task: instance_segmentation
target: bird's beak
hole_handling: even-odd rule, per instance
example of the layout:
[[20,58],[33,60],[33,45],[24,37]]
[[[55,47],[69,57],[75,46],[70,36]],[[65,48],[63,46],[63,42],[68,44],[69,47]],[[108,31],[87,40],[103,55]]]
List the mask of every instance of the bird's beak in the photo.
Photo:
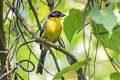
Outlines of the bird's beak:
[[59,15],[62,17],[67,16],[64,14]]

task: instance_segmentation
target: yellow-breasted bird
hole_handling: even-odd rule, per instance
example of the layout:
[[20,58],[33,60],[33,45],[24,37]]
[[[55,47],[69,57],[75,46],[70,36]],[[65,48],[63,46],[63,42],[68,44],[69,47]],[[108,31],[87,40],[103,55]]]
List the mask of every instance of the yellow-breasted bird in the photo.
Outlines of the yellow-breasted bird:
[[[43,25],[43,26],[40,33],[40,37],[47,40],[48,41],[55,43],[58,39],[60,36],[62,28],[61,21],[62,17],[66,16],[65,15],[59,11],[55,11],[51,12],[48,16],[47,19]],[[42,74],[43,72],[44,61],[45,61],[47,50],[48,52],[49,46],[47,45],[40,45],[41,51],[42,49],[41,54],[39,60],[39,61],[36,73],[38,73]]]

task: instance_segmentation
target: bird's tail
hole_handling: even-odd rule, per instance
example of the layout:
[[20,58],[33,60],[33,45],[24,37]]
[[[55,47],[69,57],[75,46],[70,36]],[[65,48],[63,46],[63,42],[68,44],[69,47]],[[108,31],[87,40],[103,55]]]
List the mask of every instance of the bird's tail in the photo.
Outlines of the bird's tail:
[[46,56],[47,50],[48,49],[45,49],[41,51],[41,54],[39,60],[37,69],[36,73],[38,73],[42,74],[43,72],[43,68]]

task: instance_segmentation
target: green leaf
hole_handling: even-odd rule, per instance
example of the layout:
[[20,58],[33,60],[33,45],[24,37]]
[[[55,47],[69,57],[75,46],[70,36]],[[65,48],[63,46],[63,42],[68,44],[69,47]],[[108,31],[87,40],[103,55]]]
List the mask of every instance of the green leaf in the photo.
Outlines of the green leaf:
[[[120,53],[120,44],[119,46],[120,42],[120,30],[119,26],[116,26],[113,30],[113,32],[110,38],[109,35],[108,31],[106,31],[104,27],[101,25],[95,24],[97,23],[92,23],[93,31],[94,34],[98,41],[102,41],[104,44],[105,48],[108,48],[113,50],[118,53]],[[99,29],[100,30],[98,30],[98,29]],[[99,34],[98,32],[99,31]]]
[[61,78],[62,75],[68,72],[75,71],[79,70],[81,67],[87,64],[85,59],[84,61],[80,62],[76,62],[76,63],[65,68],[59,72],[57,72],[53,79],[55,79],[53,80],[57,79]]
[[117,72],[113,72],[115,73],[110,74],[110,80],[120,80],[120,73]]
[[94,21],[98,24],[102,24],[106,30],[110,33],[112,33],[112,31],[117,22],[117,19],[112,10],[113,9],[108,8],[104,8],[100,10],[94,7],[93,7],[90,12],[91,17],[93,21]]
[[63,22],[64,28],[63,26],[64,30],[66,36],[70,43],[72,39],[73,38],[74,34],[76,31],[77,30],[81,27],[82,21],[82,12],[77,9],[71,9],[69,13],[69,17],[68,15],[64,20],[64,24]]

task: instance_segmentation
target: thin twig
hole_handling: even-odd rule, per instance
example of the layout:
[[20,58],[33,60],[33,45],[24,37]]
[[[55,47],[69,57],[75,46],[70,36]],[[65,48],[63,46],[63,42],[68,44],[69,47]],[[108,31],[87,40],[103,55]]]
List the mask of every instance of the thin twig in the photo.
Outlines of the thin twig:
[[6,16],[4,20],[4,24],[5,23],[8,17],[8,15],[10,11],[10,9],[8,9]]
[[[0,80],[1,80],[6,76],[10,74],[12,72],[14,72],[14,76],[15,75],[19,65],[23,70],[27,72],[31,72],[34,71],[35,67],[34,63],[32,61],[25,59],[23,60],[22,60],[18,62],[14,63],[16,64],[16,67],[15,67],[2,75],[0,78]],[[33,68],[30,70],[25,69],[21,64],[23,62],[28,62],[32,64]]]
[[[99,32],[95,32],[92,34],[98,35],[102,35],[110,33],[107,31],[103,31],[105,32],[101,32],[97,33]],[[112,31],[116,30],[116,29],[120,28],[120,25],[119,25],[115,27],[114,27]]]
[[[91,30],[90,36],[88,48],[88,52],[87,56],[89,57],[90,49],[91,46],[90,45],[92,37],[92,32]],[[85,66],[84,70],[84,74],[85,76],[87,66]]]
[[54,9],[60,4],[61,0],[58,0],[55,4],[53,8]]
[[7,53],[8,51],[0,51],[0,53],[8,54]]
[[20,79],[23,80],[25,80],[21,77],[23,76],[21,76],[17,73],[16,72],[17,77],[18,75]]
[[[104,45],[104,43],[102,39],[100,39],[102,45],[104,49],[104,50],[106,53],[114,69],[118,72],[119,72],[114,63],[115,61],[111,58],[106,49]],[[99,36],[100,36],[99,32],[100,34],[99,27],[97,25],[96,30],[97,31]]]
[[88,70],[89,80],[90,80],[90,74],[91,76],[90,72],[90,68],[89,59],[87,58],[89,58],[86,47],[85,40],[85,33],[83,28],[83,42],[85,54],[87,63],[86,68],[88,65]]
[[6,68],[7,72],[9,72],[9,68],[10,70],[9,65],[9,59],[11,54],[10,51],[15,43],[16,40],[19,39],[20,35],[18,35],[13,42],[12,46],[11,46],[9,51],[6,53],[8,54],[6,60]]
[[[29,54],[28,60],[30,60],[31,56],[31,51]],[[27,71],[29,68],[29,61],[27,65]],[[29,71],[28,73],[28,80],[30,80]]]
[[83,31],[83,27],[84,28],[92,22],[91,20],[89,21],[82,26],[76,33],[78,34],[82,29]]
[[[10,51],[12,50],[12,45],[13,45],[14,48],[13,48],[13,53],[15,52],[16,48],[18,46],[20,40],[19,39],[21,35],[21,34],[18,35],[19,38],[18,39],[16,39],[16,42],[14,38],[13,44],[12,44],[10,48]],[[12,61],[13,58],[13,54],[11,55],[11,57],[10,57],[10,61]],[[20,35],[20,36],[19,36]]]
[[54,0],[46,0],[48,4],[49,10],[51,13],[53,10],[54,4]]
[[21,34],[18,34],[13,41],[13,42],[9,50],[10,52],[14,46],[16,41],[20,38]]
[[98,46],[98,42],[97,40],[96,49],[94,62],[94,71],[90,78],[92,78],[95,74],[96,64],[97,54]]
[[16,67],[12,69],[8,72],[3,74],[0,78],[0,80],[1,80],[6,76],[8,75],[12,72],[17,69]]
[[[13,56],[13,63],[15,67],[16,65],[16,58],[18,50],[23,46],[30,43],[34,42],[36,40],[31,40],[29,41],[25,42],[27,43],[23,43],[17,47],[15,52]],[[37,60],[39,59],[34,55]]]
[[93,0],[90,0],[90,1],[92,5],[93,8],[94,4]]
[[92,38],[92,30],[90,33],[90,36],[88,48],[88,58],[89,56],[91,46],[90,45]]
[[[25,59],[22,60],[18,62],[17,62],[19,66],[23,69],[23,71],[27,72],[31,72],[34,71],[35,67],[34,63],[32,61]],[[27,62],[31,64],[33,68],[29,70],[24,68],[24,67],[20,64],[24,62]]]
[[[87,58],[89,58],[86,48],[85,40],[85,36],[84,27],[83,30],[83,42],[85,54],[88,67],[88,74],[89,80],[90,80],[91,73],[90,72],[90,68],[89,59]],[[88,0],[87,4],[86,4],[83,16],[83,20],[82,25],[84,25],[86,15],[88,6],[89,6],[90,0]]]
[[105,47],[103,42],[101,42],[104,49],[112,65],[114,69],[118,72],[119,72],[114,63],[113,64],[113,60],[108,53]]
[[[53,49],[49,49],[50,53],[52,56],[54,60],[56,67],[58,71],[59,73],[60,71],[59,64],[58,64],[56,56],[55,56],[53,51],[51,50]],[[63,76],[60,78],[63,80],[65,80]]]

